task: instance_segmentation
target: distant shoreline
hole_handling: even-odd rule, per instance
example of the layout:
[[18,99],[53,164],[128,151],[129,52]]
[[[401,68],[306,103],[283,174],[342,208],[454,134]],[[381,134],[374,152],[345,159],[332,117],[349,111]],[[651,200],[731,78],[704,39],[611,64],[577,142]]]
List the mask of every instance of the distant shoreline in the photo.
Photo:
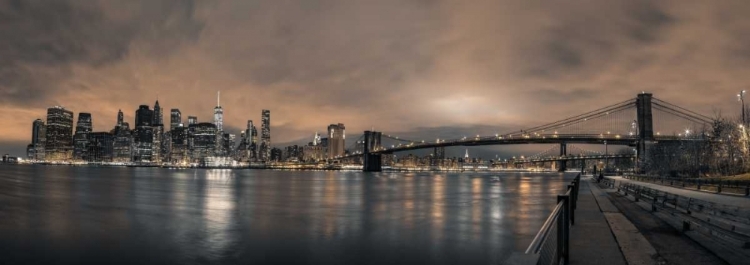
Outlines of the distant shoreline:
[[[301,171],[361,171],[361,168],[353,167],[343,167],[339,166],[335,167],[299,166],[275,165],[270,165],[262,166],[258,165],[244,166],[220,166],[216,167],[206,166],[175,166],[171,165],[117,164],[106,164],[76,163],[72,162],[68,163],[58,163],[44,162],[42,163],[0,163],[7,165],[32,165],[55,166],[88,167],[121,167],[144,168],[155,167],[169,169],[218,169],[241,170],[253,169],[264,170],[278,170]],[[519,169],[433,169],[397,168],[384,168],[382,172],[471,172],[527,172],[550,173],[557,173],[557,171],[551,170]]]

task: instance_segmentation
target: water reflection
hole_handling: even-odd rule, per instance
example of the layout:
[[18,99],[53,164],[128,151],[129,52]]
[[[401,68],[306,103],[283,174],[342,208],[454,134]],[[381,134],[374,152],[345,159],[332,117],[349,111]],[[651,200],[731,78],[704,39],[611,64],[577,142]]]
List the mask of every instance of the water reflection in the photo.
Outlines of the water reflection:
[[18,166],[0,168],[1,201],[0,244],[10,247],[0,253],[14,264],[33,263],[77,264],[82,263],[139,263],[144,260],[164,264],[231,264],[244,263],[313,264],[328,263],[351,264],[476,264],[499,263],[512,251],[521,250],[527,245],[555,203],[555,196],[572,177],[559,174],[502,174],[498,182],[489,181],[493,175],[480,173],[450,174],[419,173],[413,174],[385,173],[230,170],[169,170],[154,168],[88,168]]

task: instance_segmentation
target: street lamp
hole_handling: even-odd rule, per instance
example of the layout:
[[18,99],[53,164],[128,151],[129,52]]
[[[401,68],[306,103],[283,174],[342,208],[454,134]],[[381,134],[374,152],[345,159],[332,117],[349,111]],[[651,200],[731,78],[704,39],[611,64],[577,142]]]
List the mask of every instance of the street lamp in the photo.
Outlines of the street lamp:
[[744,95],[746,92],[746,90],[742,90],[741,92],[737,94],[738,100],[739,101],[740,101],[742,106],[741,107],[742,119],[744,125],[746,123],[746,119],[744,99]]

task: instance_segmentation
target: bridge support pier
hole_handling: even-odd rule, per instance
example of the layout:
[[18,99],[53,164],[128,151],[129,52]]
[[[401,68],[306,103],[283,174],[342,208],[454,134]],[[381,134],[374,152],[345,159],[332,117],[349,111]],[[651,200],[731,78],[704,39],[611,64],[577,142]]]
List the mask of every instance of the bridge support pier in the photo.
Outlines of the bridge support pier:
[[370,131],[365,131],[364,134],[363,166],[363,171],[368,172],[378,172],[382,171],[382,158],[381,154],[375,154],[371,151],[376,151],[381,148],[381,137],[382,133],[378,132]]
[[368,172],[378,172],[382,171],[382,158],[380,154],[371,154],[367,153],[369,154],[364,154],[364,158],[363,171]]
[[[558,162],[558,170],[559,172],[563,172],[567,170],[567,160],[561,160],[559,161]],[[560,144],[560,156],[561,158],[567,156],[567,144],[563,142],[563,143]]]
[[[639,167],[643,166],[647,149],[646,143],[654,141],[653,123],[652,106],[652,94],[648,93],[642,93],[637,95],[636,101],[638,138],[636,154],[636,163]],[[641,168],[636,169],[640,172]]]

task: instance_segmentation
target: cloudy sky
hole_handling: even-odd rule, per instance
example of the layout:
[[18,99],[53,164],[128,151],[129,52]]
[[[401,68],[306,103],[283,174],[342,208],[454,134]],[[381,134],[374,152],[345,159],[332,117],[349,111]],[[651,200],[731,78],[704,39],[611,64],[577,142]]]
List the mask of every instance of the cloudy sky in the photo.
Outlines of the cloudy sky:
[[153,104],[157,97],[164,108],[177,108],[204,121],[210,121],[217,91],[221,91],[226,126],[238,133],[248,119],[259,121],[262,108],[272,110],[272,141],[279,144],[307,139],[331,123],[345,123],[349,133],[370,129],[431,138],[437,133],[444,137],[524,127],[561,118],[631,98],[643,90],[660,98],[708,115],[720,110],[727,114],[739,107],[734,94],[750,85],[750,1],[657,1],[623,0],[600,1],[398,0],[361,1],[298,0],[255,1],[251,0],[197,1],[135,0],[0,0],[0,152],[21,155],[29,140],[32,120],[45,117],[47,107],[61,105],[75,112],[92,112],[95,131],[112,129],[119,108],[131,123],[138,104]]

